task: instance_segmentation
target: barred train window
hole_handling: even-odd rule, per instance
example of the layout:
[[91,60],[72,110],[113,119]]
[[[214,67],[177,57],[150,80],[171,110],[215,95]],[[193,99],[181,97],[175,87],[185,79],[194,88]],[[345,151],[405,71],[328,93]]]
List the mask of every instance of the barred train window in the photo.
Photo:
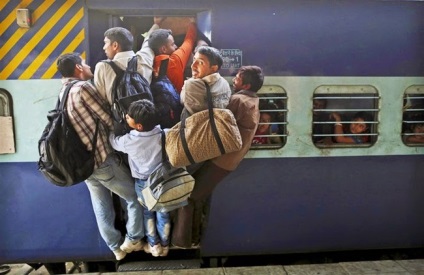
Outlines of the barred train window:
[[378,92],[373,86],[347,85],[332,85],[330,86],[320,86],[314,91],[313,102],[312,140],[316,146],[320,148],[335,147],[367,147],[372,145],[376,142],[378,135],[377,131],[378,121],[378,101],[379,99]]
[[424,86],[413,85],[413,86],[407,88],[404,94],[403,113],[402,139],[405,144],[409,146],[424,146]]
[[252,142],[251,149],[271,149],[280,148],[285,144],[287,135],[286,130],[287,98],[285,90],[280,86],[268,85],[264,85],[257,93],[259,97],[260,119],[259,125]]

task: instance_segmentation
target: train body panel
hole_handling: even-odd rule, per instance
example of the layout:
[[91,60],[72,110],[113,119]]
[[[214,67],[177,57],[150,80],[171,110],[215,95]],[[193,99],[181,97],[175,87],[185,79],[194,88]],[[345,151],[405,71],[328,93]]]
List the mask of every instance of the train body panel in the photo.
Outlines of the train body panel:
[[[15,153],[0,155],[0,193],[4,195],[0,203],[0,263],[113,260],[113,256],[104,243],[98,232],[87,188],[84,183],[68,188],[57,187],[47,182],[37,170],[37,142],[47,122],[47,111],[54,108],[61,84],[54,60],[63,52],[77,51],[82,53],[92,67],[105,56],[102,50],[104,30],[112,26],[129,26],[135,22],[145,22],[137,31],[144,32],[151,26],[153,15],[196,17],[200,29],[226,57],[221,73],[230,82],[240,65],[256,64],[264,69],[266,92],[278,87],[278,95],[285,99],[284,142],[270,149],[252,148],[239,167],[220,184],[213,195],[209,223],[203,237],[201,253],[205,256],[218,256],[349,250],[422,247],[424,243],[422,213],[424,207],[423,172],[422,174],[424,146],[407,145],[402,139],[406,91],[417,89],[419,95],[424,87],[424,5],[422,1],[201,1],[124,1],[29,1],[11,0],[0,4],[1,41],[0,46],[0,97],[4,91],[11,97]],[[355,96],[367,94],[360,89],[374,90],[372,102],[375,116],[374,141],[366,146],[325,147],[312,142],[313,99],[339,87],[343,91],[359,91]],[[28,8],[33,16],[30,29],[17,28],[15,21],[15,8]]]

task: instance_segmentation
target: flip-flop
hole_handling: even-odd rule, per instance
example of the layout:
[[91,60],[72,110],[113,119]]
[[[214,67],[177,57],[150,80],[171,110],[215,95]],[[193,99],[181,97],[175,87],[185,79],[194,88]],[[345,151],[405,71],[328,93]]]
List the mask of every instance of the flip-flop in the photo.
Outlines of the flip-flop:
[[11,269],[10,266],[6,265],[2,265],[1,267],[0,265],[0,274],[4,274],[8,273]]

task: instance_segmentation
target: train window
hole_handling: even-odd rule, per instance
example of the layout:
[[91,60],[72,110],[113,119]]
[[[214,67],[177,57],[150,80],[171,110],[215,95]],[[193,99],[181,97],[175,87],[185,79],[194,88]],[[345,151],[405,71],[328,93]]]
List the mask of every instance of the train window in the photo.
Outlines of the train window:
[[10,94],[6,90],[0,89],[0,130],[1,128],[0,135],[0,154],[15,153],[14,136],[13,126],[12,111],[12,100]]
[[285,90],[281,86],[265,85],[258,91],[260,114],[260,121],[257,130],[253,139],[251,149],[271,149],[280,148],[285,144],[287,135],[286,130],[287,98]]
[[378,135],[377,130],[378,120],[378,106],[379,96],[377,91],[373,86],[347,85],[332,85],[330,86],[321,86],[314,90],[312,112],[312,141],[318,148],[337,147],[368,147],[375,143]]
[[405,144],[409,146],[424,146],[424,86],[413,85],[413,86],[407,88],[404,94],[403,115],[402,135],[402,139]]

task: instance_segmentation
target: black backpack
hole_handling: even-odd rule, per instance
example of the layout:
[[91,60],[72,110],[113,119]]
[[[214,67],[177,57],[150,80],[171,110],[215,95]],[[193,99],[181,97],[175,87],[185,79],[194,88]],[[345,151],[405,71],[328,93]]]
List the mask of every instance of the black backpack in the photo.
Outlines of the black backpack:
[[166,60],[162,60],[158,76],[154,78],[151,85],[151,89],[153,96],[153,100],[157,111],[160,117],[160,124],[162,129],[166,128],[170,128],[179,122],[183,106],[180,102],[180,96],[177,92],[175,87],[166,75],[169,59],[164,59]]
[[128,62],[126,70],[122,69],[112,61],[104,61],[112,67],[116,75],[113,87],[112,96],[112,112],[114,119],[114,131],[116,135],[123,135],[129,132],[129,128],[126,123],[125,116],[131,103],[141,99],[147,99],[153,102],[153,98],[148,81],[137,71],[137,56],[133,56]]
[[97,120],[95,134],[92,143],[92,151],[88,151],[86,145],[83,143],[70,122],[67,114],[66,105],[69,91],[76,81],[72,81],[66,88],[61,101],[58,99],[55,109],[48,112],[48,123],[43,132],[38,144],[39,155],[38,170],[52,183],[59,186],[64,187],[72,186],[85,180],[93,173],[95,161],[94,154],[96,148],[99,120]]

